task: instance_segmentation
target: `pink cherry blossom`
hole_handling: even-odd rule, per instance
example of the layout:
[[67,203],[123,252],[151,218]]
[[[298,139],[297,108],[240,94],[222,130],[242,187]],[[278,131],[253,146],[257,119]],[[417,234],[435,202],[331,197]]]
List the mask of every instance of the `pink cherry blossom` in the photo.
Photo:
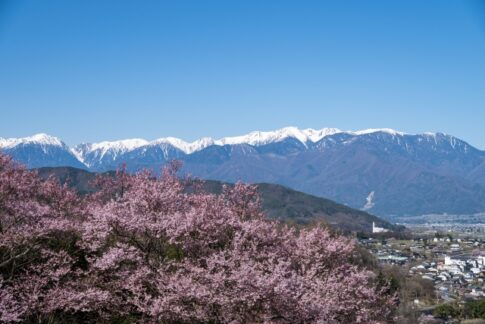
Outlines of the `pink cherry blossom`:
[[265,219],[255,187],[238,183],[232,187],[226,186],[220,195],[208,194],[198,189],[188,192],[184,189],[187,180],[176,177],[179,164],[174,163],[157,176],[147,171],[129,175],[123,168],[114,176],[99,176],[95,182],[99,190],[92,195],[82,196],[51,179],[43,181],[36,174],[14,163],[10,158],[0,154],[0,322],[31,321],[90,322],[126,318],[133,322],[310,323],[368,323],[389,318],[396,300],[383,289],[376,286],[372,272],[352,264],[356,242],[319,226],[300,230]]

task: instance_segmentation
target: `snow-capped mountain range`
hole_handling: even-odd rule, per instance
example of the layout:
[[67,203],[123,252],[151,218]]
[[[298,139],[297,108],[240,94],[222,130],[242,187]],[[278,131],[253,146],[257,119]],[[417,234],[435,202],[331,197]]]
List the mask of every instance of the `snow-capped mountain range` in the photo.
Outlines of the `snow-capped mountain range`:
[[[80,161],[84,161],[84,156],[95,152],[101,158],[108,154],[114,157],[134,150],[146,146],[157,146],[165,144],[170,145],[186,154],[190,154],[204,149],[209,146],[216,145],[218,146],[248,144],[254,146],[261,146],[282,141],[288,138],[292,138],[296,139],[305,145],[309,142],[315,143],[327,136],[339,133],[345,133],[335,128],[325,128],[320,130],[308,129],[301,130],[295,127],[287,127],[274,131],[269,131],[265,132],[259,131],[255,131],[245,135],[232,137],[226,137],[216,140],[209,137],[205,137],[192,142],[187,142],[178,138],[170,137],[160,138],[153,141],[149,141],[142,139],[131,139],[90,144],[81,144],[74,147],[73,152],[80,157]],[[390,134],[403,134],[390,129],[371,129],[367,130],[354,132],[344,132],[357,135],[378,132],[386,132]],[[47,136],[44,133],[36,136]]]
[[[70,151],[83,163],[86,155],[96,152],[100,158],[108,154],[115,157],[142,147],[149,146],[156,146],[165,144],[170,145],[186,154],[190,154],[204,149],[213,145],[221,146],[228,145],[237,145],[246,144],[254,146],[262,146],[283,141],[284,140],[290,138],[296,139],[305,146],[309,143],[315,143],[328,136],[337,134],[362,135],[376,133],[385,133],[396,136],[402,136],[406,134],[389,128],[377,129],[369,129],[357,131],[342,131],[336,128],[325,128],[318,130],[310,129],[299,129],[295,127],[287,127],[274,131],[254,131],[243,136],[226,137],[216,140],[209,137],[205,137],[192,142],[187,142],[181,139],[173,137],[165,137],[150,141],[138,138],[113,141],[104,141],[96,143],[82,143],[71,148]],[[67,147],[59,138],[42,133],[23,138],[0,138],[0,149],[11,149],[17,146],[33,144],[43,147],[52,146]],[[435,137],[437,133],[424,133],[423,135]]]
[[379,132],[383,132],[394,135],[404,135],[404,133],[389,129],[369,129],[355,132],[351,131],[342,131],[336,128],[324,128],[320,130],[309,129],[311,128],[301,130],[295,127],[288,127],[273,131],[255,131],[242,136],[226,137],[216,140],[209,137],[205,137],[192,142],[187,142],[178,138],[170,137],[161,138],[150,142],[142,139],[132,139],[108,142],[102,142],[93,144],[89,144],[89,150],[85,152],[82,148],[87,144],[82,144],[73,148],[80,156],[88,152],[98,151],[106,153],[110,151],[118,153],[125,153],[144,146],[156,146],[162,144],[167,144],[172,146],[186,154],[190,154],[201,150],[213,145],[221,146],[246,144],[254,146],[261,146],[282,141],[288,138],[293,138],[305,145],[309,142],[315,143],[327,136],[341,133],[345,133],[355,135],[361,135]]
[[[205,137],[192,142],[187,142],[181,139],[173,137],[165,137],[150,141],[138,138],[113,141],[104,141],[96,143],[83,143],[70,148],[69,151],[82,163],[87,167],[91,167],[90,158],[94,157],[101,160],[106,157],[110,159],[115,160],[119,156],[135,150],[142,147],[152,147],[168,145],[186,154],[191,154],[213,145],[221,146],[228,145],[238,145],[245,144],[255,146],[262,146],[283,141],[289,138],[295,139],[305,146],[309,143],[315,143],[327,136],[342,133],[354,135],[361,135],[382,132],[394,135],[404,135],[404,133],[389,129],[369,129],[358,131],[342,131],[336,128],[325,128],[318,130],[310,129],[299,129],[295,127],[287,127],[273,131],[254,131],[243,136],[226,137],[216,140],[209,137]],[[38,145],[44,149],[50,146],[67,147],[59,138],[41,133],[29,137],[21,138],[0,138],[0,149],[7,150],[12,149],[18,146],[31,145]]]
[[144,168],[158,169],[172,159],[183,160],[185,171],[201,178],[228,181],[268,182],[282,184],[308,193],[325,197],[384,216],[389,215],[436,213],[472,213],[485,211],[485,153],[453,136],[440,133],[408,134],[390,129],[370,129],[358,131],[344,131],[334,128],[325,128],[318,130],[287,127],[274,131],[256,131],[245,135],[218,139],[202,138],[191,143],[172,137],[160,138],[152,141],[137,139],[80,144],[70,148],[59,139],[45,134],[39,134],[24,138],[6,139],[0,138],[0,149],[31,168],[65,166],[83,168],[92,171],[106,171],[116,169],[121,163],[125,163],[132,172]]

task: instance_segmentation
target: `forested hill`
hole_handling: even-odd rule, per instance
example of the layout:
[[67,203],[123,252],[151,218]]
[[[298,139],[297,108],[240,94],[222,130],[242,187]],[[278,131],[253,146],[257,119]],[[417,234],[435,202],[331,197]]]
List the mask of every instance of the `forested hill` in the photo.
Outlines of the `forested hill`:
[[[395,230],[400,230],[400,228],[391,224],[388,222],[368,213],[339,204],[331,200],[314,196],[290,189],[284,186],[266,183],[257,184],[259,192],[261,196],[263,208],[269,218],[278,219],[288,222],[305,225],[317,221],[322,221],[334,228],[343,231],[360,232],[369,233],[372,229],[372,222],[379,226]],[[41,177],[46,178],[50,176],[54,176],[62,183],[68,182],[71,186],[81,193],[85,194],[95,190],[90,183],[95,178],[96,174],[85,170],[69,167],[38,168],[37,170]],[[222,189],[223,182],[210,180],[204,182],[204,189],[213,193],[219,193]]]

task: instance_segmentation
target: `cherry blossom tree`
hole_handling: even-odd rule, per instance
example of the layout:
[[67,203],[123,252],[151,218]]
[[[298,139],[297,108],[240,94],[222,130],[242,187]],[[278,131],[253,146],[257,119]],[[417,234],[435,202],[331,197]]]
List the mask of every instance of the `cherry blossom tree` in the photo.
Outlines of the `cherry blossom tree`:
[[21,320],[31,315],[46,313],[46,299],[53,290],[67,278],[71,276],[72,270],[80,256],[75,254],[79,251],[74,248],[81,236],[77,229],[83,222],[85,207],[81,198],[73,191],[61,186],[52,179],[43,181],[33,172],[28,171],[15,163],[7,156],[0,154],[0,316],[0,320],[5,322]]
[[0,156],[0,320],[6,322],[29,320],[44,321],[53,320],[79,322],[110,321],[122,319],[126,322],[187,322],[244,323],[248,322],[291,323],[315,322],[328,323],[373,322],[386,319],[393,311],[395,300],[384,287],[378,286],[372,272],[351,263],[355,253],[355,244],[351,239],[336,235],[319,226],[297,230],[283,224],[265,219],[255,187],[242,184],[226,186],[221,194],[210,194],[200,190],[186,191],[186,179],[177,178],[178,164],[173,163],[158,176],[146,171],[131,175],[122,169],[114,176],[99,177],[95,183],[99,190],[90,196],[82,197],[51,179],[43,181],[35,174],[17,165],[4,155]]

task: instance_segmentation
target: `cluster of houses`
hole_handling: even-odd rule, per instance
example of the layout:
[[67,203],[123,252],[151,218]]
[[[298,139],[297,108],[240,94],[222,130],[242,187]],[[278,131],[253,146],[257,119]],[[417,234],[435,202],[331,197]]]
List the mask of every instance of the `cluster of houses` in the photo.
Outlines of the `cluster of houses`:
[[402,250],[398,248],[394,248],[392,243],[393,239],[385,240],[370,238],[366,238],[362,239],[359,239],[359,244],[367,248],[376,258],[380,263],[384,263],[396,265],[403,265],[407,263],[412,260],[416,259],[419,255],[412,254],[407,253]]
[[419,275],[421,278],[433,281],[438,292],[443,299],[454,299],[458,297],[468,299],[485,298],[485,256],[467,257],[465,258],[445,256],[444,259],[436,262],[424,262],[416,266],[411,267],[409,271],[410,275]]
[[440,297],[445,300],[461,299],[472,299],[485,298],[485,256],[479,255],[481,251],[485,251],[485,240],[476,238],[474,239],[454,238],[450,235],[442,235],[438,237],[417,238],[409,240],[398,240],[391,238],[384,239],[372,238],[360,238],[359,243],[370,251],[380,263],[392,264],[406,267],[409,271],[409,275],[432,281]]

